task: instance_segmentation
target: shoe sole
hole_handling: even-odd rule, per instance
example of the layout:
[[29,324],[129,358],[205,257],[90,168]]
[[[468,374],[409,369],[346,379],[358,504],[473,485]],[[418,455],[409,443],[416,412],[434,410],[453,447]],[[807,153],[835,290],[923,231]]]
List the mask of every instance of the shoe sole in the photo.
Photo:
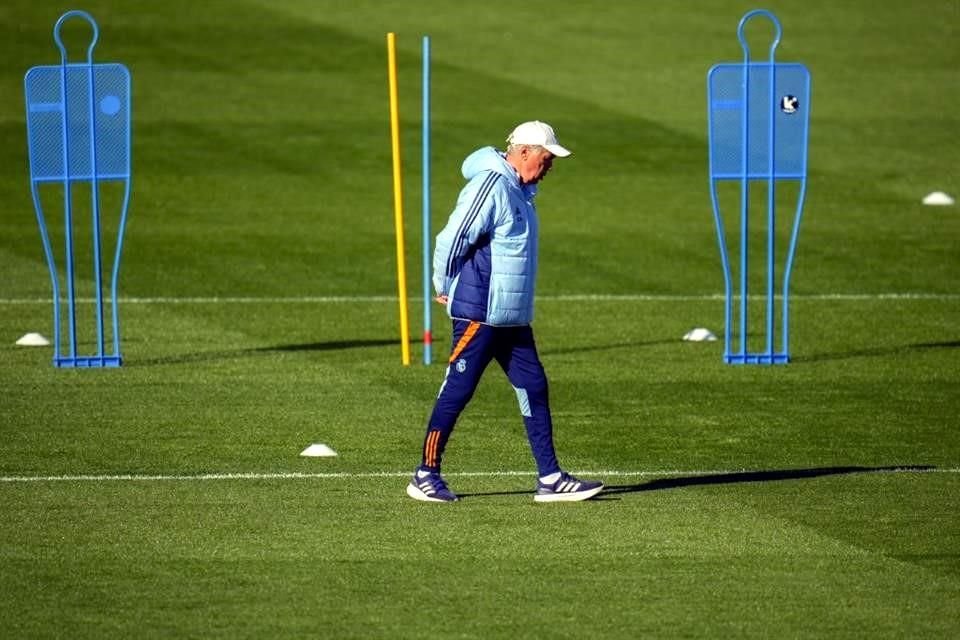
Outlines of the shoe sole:
[[452,502],[457,500],[455,497],[454,500],[446,500],[429,496],[423,492],[415,485],[409,482],[405,489],[408,496],[416,500],[426,502]]
[[534,494],[534,501],[539,502],[557,502],[580,501],[589,499],[600,493],[604,488],[603,485],[589,490],[584,491],[565,493]]

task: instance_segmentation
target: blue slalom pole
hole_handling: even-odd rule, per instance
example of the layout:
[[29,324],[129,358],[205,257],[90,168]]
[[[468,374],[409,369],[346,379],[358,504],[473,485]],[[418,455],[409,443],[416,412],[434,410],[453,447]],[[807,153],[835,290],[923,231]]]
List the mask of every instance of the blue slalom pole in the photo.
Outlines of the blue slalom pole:
[[432,295],[430,272],[431,268],[430,211],[430,41],[429,36],[423,36],[422,43],[422,199],[422,257],[424,321],[423,348],[423,362],[425,366],[431,364],[432,340],[431,307]]

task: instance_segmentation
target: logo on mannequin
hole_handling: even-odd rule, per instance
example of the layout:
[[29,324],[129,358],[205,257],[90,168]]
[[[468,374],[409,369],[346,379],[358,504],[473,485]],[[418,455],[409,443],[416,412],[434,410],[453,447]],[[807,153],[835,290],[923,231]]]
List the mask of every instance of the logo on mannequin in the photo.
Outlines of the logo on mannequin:
[[799,108],[799,102],[798,98],[792,95],[786,95],[781,98],[780,105],[780,110],[786,114],[792,114],[797,112]]

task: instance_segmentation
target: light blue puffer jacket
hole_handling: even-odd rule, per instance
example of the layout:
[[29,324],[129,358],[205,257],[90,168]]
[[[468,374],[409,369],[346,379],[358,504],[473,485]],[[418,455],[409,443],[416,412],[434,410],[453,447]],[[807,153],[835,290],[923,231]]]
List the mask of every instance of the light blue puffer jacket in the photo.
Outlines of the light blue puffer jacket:
[[514,169],[506,160],[504,154],[492,147],[484,147],[470,154],[463,163],[462,172],[468,182],[462,191],[445,227],[437,236],[433,262],[433,282],[438,295],[448,295],[447,312],[453,318],[474,320],[493,325],[522,325],[531,323],[533,315],[538,242],[538,223],[534,200],[537,185],[522,185]]

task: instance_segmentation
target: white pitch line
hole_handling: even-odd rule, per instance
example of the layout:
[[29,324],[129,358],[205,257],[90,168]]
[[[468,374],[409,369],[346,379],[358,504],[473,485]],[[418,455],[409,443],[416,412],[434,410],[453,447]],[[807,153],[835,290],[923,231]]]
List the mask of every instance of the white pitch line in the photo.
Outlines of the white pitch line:
[[[371,296],[305,296],[283,297],[134,297],[122,297],[118,299],[119,304],[143,305],[160,304],[178,305],[183,304],[298,304],[376,302],[394,302],[398,300],[397,296]],[[52,298],[8,298],[0,300],[0,305],[16,305],[47,304],[51,302]],[[95,298],[75,298],[77,303],[93,303]],[[61,299],[61,303],[66,303],[67,299]]]
[[[121,297],[118,303],[128,305],[168,304],[173,305],[208,304],[316,304],[396,302],[399,297],[388,295],[364,295],[360,296],[314,296],[258,297],[215,296],[209,297]],[[564,302],[578,301],[587,302],[620,301],[661,301],[672,302],[724,300],[724,293],[706,294],[559,294],[538,296],[538,301],[551,302],[557,301]],[[891,292],[881,293],[848,293],[792,294],[789,298],[797,300],[960,300],[960,293]],[[51,298],[0,298],[0,305],[17,305],[50,304]],[[94,298],[76,298],[77,303],[93,303]],[[423,301],[422,297],[409,297],[409,301]],[[766,296],[758,295],[753,299],[764,300]],[[783,299],[780,294],[774,299]],[[67,303],[66,298],[60,302]]]
[[[0,483],[71,482],[140,482],[250,480],[336,479],[404,478],[410,476],[410,471],[382,471],[378,472],[269,472],[265,473],[247,472],[195,474],[92,474],[27,476],[23,475],[0,476]],[[771,469],[767,470],[745,469],[731,470],[579,470],[572,472],[578,475],[604,477],[650,477],[673,476],[689,477],[755,474],[760,475],[796,472],[799,479],[804,479],[803,473],[809,473],[811,478],[819,471],[830,476],[831,468],[825,467],[821,469]],[[844,473],[890,473],[899,474],[936,473],[960,474],[960,468],[929,468],[905,466],[901,467],[877,468],[837,467],[835,471],[837,475]],[[500,471],[450,472],[443,474],[448,477],[531,477],[537,475],[531,471],[504,470]]]

